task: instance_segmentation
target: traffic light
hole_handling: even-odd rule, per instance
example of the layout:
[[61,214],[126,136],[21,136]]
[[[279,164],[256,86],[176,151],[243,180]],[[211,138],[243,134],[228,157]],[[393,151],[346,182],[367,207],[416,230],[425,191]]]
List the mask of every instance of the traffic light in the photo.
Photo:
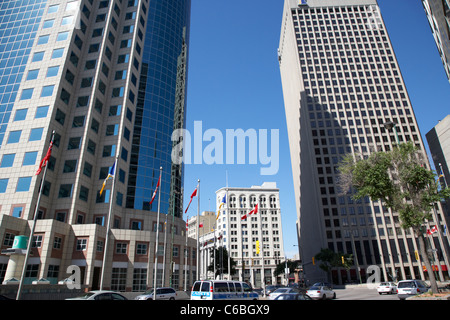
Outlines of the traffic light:
[[315,257],[312,257],[312,262],[314,266],[315,264]]
[[259,255],[260,253],[260,243],[257,239],[256,244],[256,254]]
[[415,257],[418,262],[419,260],[419,255],[417,250],[415,250]]
[[345,262],[344,256],[341,256],[342,263],[344,266]]

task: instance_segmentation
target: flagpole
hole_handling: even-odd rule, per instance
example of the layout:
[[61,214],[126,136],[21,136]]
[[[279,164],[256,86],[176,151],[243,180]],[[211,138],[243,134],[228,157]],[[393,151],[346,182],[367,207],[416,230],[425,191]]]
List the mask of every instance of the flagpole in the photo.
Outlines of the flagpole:
[[[104,280],[105,274],[105,270],[107,255],[109,243],[109,236],[111,228],[111,217],[113,202],[116,177],[115,171],[114,172],[114,173],[112,185],[111,189],[109,209],[107,222],[107,226],[105,244],[103,258],[102,269],[100,286],[100,290],[103,290]],[[117,169],[117,162],[119,157],[117,156],[114,164],[115,168],[114,170],[118,170]]]
[[[261,211],[259,200],[257,204],[258,205],[260,221],[260,251],[262,264],[261,283],[263,291],[263,297],[266,297],[265,288],[265,284],[264,277],[265,279],[264,266],[264,251],[263,236],[262,229],[263,231],[262,225],[263,221],[262,210]],[[259,199],[260,200],[260,196]]]
[[[27,249],[21,276],[19,286],[16,297],[16,300],[20,300],[21,295],[23,286],[23,281],[25,277],[26,270],[33,240],[36,224],[41,197],[43,190],[46,175],[48,166],[48,159],[45,164],[45,167],[41,183],[38,197],[34,214],[32,227],[28,241]],[[54,140],[55,130],[53,130],[50,144],[52,147]]]
[[197,193],[198,197],[197,216],[197,246],[196,265],[196,280],[200,280],[199,275],[199,257],[200,253],[199,248],[199,234],[200,214],[200,179],[198,179]]
[[187,262],[188,250],[187,246],[188,242],[188,220],[189,220],[187,216],[186,225],[187,225],[185,229],[186,229],[185,234],[186,240],[184,252],[185,264],[184,269],[185,267],[184,276],[184,291],[188,290],[187,289]]
[[[227,209],[229,208],[228,205],[229,200],[228,197],[228,171],[226,171],[226,204],[225,202],[226,208],[226,215],[228,231],[230,230],[230,223],[229,219],[230,211]],[[227,252],[228,250],[228,279],[230,282],[231,278],[231,249],[229,243],[230,238],[228,236],[228,242],[227,240],[228,247]]]
[[162,287],[165,287],[165,278],[166,260],[166,253],[167,235],[167,214],[166,214],[164,226],[165,236],[164,241],[163,258],[163,264],[162,281]]
[[[154,288],[153,295],[153,300],[156,300],[157,289],[156,285],[157,275],[157,265],[159,238],[159,231],[160,213],[160,209],[161,189],[161,182],[160,184],[160,188],[158,196],[158,206],[156,230],[155,247],[155,253],[154,274],[154,283],[153,290]],[[162,175],[162,165],[160,168],[160,178]],[[164,270],[164,265],[163,268]]]

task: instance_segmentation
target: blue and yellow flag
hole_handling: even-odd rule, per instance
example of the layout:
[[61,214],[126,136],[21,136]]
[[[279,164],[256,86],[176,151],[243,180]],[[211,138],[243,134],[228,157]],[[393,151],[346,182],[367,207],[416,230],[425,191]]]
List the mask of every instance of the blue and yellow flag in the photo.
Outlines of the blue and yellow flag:
[[109,179],[114,177],[115,173],[115,168],[117,160],[116,160],[113,165],[110,169],[110,170],[107,177],[105,179],[102,185],[102,187],[100,191],[100,196],[101,196],[106,184],[107,180],[109,180]]

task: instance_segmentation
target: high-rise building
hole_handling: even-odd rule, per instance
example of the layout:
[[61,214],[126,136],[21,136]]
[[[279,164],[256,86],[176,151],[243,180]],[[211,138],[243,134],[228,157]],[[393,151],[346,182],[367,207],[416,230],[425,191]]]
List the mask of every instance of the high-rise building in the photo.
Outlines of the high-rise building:
[[429,22],[430,27],[432,31],[437,47],[437,48],[442,60],[446,74],[450,82],[450,0],[422,0],[422,3]]
[[[374,265],[379,267],[381,280],[395,280],[426,277],[421,262],[416,260],[415,253],[418,247],[412,232],[401,228],[398,214],[385,207],[378,201],[372,201],[368,198],[354,201],[350,190],[339,190],[337,166],[344,155],[351,154],[357,157],[364,157],[375,151],[388,151],[397,143],[411,141],[425,151],[418,126],[393,48],[376,0],[311,0],[307,1],[285,0],[278,54],[285,106],[298,220],[299,252],[306,278],[312,280],[327,280],[327,276],[311,259],[325,247],[337,252],[353,254],[355,265],[349,270],[334,268],[331,275],[333,283],[343,283],[350,281],[366,280],[369,266]],[[448,256],[443,244],[444,240],[441,232],[433,234],[431,245],[435,253],[434,260],[439,279],[448,279]],[[434,220],[428,223],[444,228],[441,208],[434,213]]]
[[[0,3],[0,204],[0,236],[2,249],[10,247],[15,235],[28,235],[30,230],[28,221],[33,219],[43,174],[35,174],[41,160],[47,152],[53,131],[54,141],[40,200],[33,249],[35,253],[29,260],[26,277],[26,284],[38,278],[47,278],[53,283],[65,278],[67,266],[76,265],[81,268],[83,284],[91,288],[98,288],[102,268],[106,269],[105,288],[123,291],[139,291],[152,284],[155,249],[155,230],[164,228],[165,214],[176,217],[168,220],[167,227],[174,225],[175,265],[170,280],[174,287],[182,286],[183,270],[188,268],[191,283],[195,267],[195,243],[189,242],[185,251],[185,224],[182,220],[182,206],[183,166],[171,163],[172,131],[185,126],[187,72],[190,16],[190,0],[169,1],[155,0],[13,0]],[[107,259],[103,266],[108,212],[111,216],[112,238]],[[0,281],[9,275],[9,256],[0,255]],[[117,158],[114,194],[111,194],[113,179],[107,180],[103,193],[99,192]],[[150,205],[162,167],[160,194]],[[184,268],[184,255],[190,253],[189,266]],[[158,207],[161,213],[160,226],[156,227]],[[158,280],[161,284],[162,269],[158,269]],[[166,271],[166,286],[169,279]]]
[[[231,277],[235,280],[248,281],[255,287],[263,287],[262,278],[266,285],[280,283],[283,276],[275,277],[274,272],[278,264],[285,260],[284,251],[279,190],[274,182],[265,182],[260,186],[253,186],[249,188],[241,187],[225,187],[216,191],[216,206],[218,214],[215,229],[216,238],[222,236],[220,244],[224,246],[232,259],[236,262],[237,273]],[[209,246],[204,249],[200,248],[201,260],[200,264],[208,265],[206,261],[210,262],[211,242]],[[264,278],[260,277],[264,271]],[[258,205],[257,211],[254,209]]]
[[[437,174],[438,174],[441,187],[446,187],[450,185],[450,115],[448,115],[443,119],[431,130],[426,135],[426,137]],[[447,226],[450,221],[450,198],[445,203]]]

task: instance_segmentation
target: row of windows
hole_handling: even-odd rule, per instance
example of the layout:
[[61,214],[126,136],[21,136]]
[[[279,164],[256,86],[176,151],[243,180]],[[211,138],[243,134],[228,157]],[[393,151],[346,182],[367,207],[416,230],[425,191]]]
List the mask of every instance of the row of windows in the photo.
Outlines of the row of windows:
[[[30,132],[28,139],[28,142],[36,141],[40,141],[42,139],[43,129],[45,128],[32,128]],[[23,130],[16,130],[10,132],[7,140],[7,144],[19,143],[21,137],[22,131]]]

